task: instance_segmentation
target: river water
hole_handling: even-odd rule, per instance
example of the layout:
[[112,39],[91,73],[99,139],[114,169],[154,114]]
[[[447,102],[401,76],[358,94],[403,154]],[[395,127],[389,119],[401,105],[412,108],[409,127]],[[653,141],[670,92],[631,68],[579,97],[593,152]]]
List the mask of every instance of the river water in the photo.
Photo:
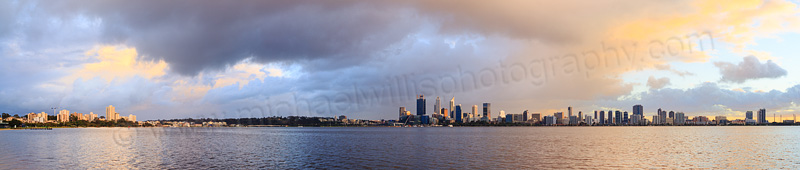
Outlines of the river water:
[[71,128],[48,130],[10,130],[0,131],[0,169],[263,169],[645,169],[694,169],[699,168],[722,169],[800,169],[800,127],[454,127],[407,128],[365,127],[318,128],[312,127],[269,127],[265,128]]

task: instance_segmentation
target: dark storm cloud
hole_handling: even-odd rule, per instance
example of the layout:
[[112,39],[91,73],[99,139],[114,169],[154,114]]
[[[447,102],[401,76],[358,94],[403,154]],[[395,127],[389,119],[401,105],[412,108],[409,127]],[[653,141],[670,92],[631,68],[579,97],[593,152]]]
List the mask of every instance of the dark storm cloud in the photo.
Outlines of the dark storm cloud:
[[126,44],[137,48],[140,54],[152,58],[163,59],[170,64],[172,70],[184,75],[194,75],[206,69],[213,69],[230,65],[249,57],[254,57],[255,61],[263,63],[309,61],[323,58],[332,61],[337,61],[336,65],[317,65],[313,68],[335,68],[360,62],[369,57],[374,50],[384,48],[404,38],[416,25],[406,23],[413,19],[414,15],[400,15],[409,12],[401,7],[387,7],[377,2],[309,1],[238,1],[234,3],[223,1],[93,1],[67,2],[44,2],[40,5],[62,16],[83,16],[103,19],[103,42],[113,44]]

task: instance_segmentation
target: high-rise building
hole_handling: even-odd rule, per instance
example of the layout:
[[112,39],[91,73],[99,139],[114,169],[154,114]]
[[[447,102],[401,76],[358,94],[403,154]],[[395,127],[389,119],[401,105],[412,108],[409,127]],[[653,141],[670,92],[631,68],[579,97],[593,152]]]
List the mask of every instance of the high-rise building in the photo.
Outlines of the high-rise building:
[[406,108],[404,107],[399,107],[399,116],[402,117],[406,115]]
[[425,110],[426,112],[426,102],[424,96],[425,95],[419,95],[417,99],[417,115],[422,116],[422,115],[426,115]]
[[586,115],[583,121],[585,124],[586,122],[586,124],[591,126],[593,123],[593,117],[589,115]]
[[554,113],[554,117],[556,118],[557,125],[558,124],[563,122],[563,118],[564,118],[563,112],[558,112]]
[[643,106],[641,105],[634,105],[633,108],[632,114],[635,115],[643,115]]
[[65,110],[61,110],[57,115],[57,121],[60,122],[69,122],[69,118],[70,114],[69,111],[64,109]]
[[570,105],[568,108],[568,116],[572,116],[572,108]]
[[557,117],[553,116],[545,116],[543,120],[544,124],[547,125],[553,125],[557,124]]
[[455,114],[453,113],[455,110],[455,106],[454,97],[452,97],[450,101],[450,117],[453,118],[455,117],[453,115]]
[[79,113],[75,112],[77,113],[72,113],[70,117],[74,116],[75,118],[76,116],[77,120],[85,120],[84,114],[83,113]]
[[461,104],[459,104],[455,106],[455,110],[453,114],[454,114],[456,121],[457,122],[463,122],[463,116],[461,108]]
[[627,124],[629,121],[629,115],[627,111],[623,112],[623,117],[624,115],[622,122],[623,124]]
[[684,125],[686,120],[686,118],[683,112],[676,112],[675,114],[675,118],[673,119],[674,121],[673,125]]
[[614,124],[618,125],[622,125],[623,121],[623,116],[621,111],[617,110],[616,112],[615,110],[615,115]]
[[674,111],[670,111],[668,117],[670,118],[674,118],[674,114],[675,112]]
[[528,117],[529,115],[528,110],[524,110],[526,111],[523,111],[523,115],[522,120],[523,122],[527,122],[528,121]]
[[535,113],[531,114],[531,120],[535,121],[533,122],[538,122],[542,120],[541,118],[541,114],[539,113]]
[[476,118],[482,117],[480,115],[480,112],[478,112],[478,107],[477,105],[473,105],[472,108],[472,113],[475,117]]
[[764,108],[760,109],[759,108],[757,115],[758,120],[756,121],[760,124],[767,124],[768,122],[768,120],[766,118],[766,109],[762,109]]
[[115,117],[116,114],[115,109],[112,105],[108,105],[110,106],[106,107],[106,120],[109,121],[114,121],[118,119],[119,118]]
[[491,104],[489,103],[483,103],[483,117],[487,118],[491,118]]
[[746,119],[753,119],[753,111],[746,111]]
[[609,125],[613,125],[614,124],[613,117],[613,112],[614,111],[610,110],[606,113],[608,114],[607,122],[605,122]]
[[598,124],[602,125],[606,124],[605,121],[606,123],[605,118],[605,113],[604,111],[600,111],[599,114],[598,120]]
[[581,110],[580,112],[579,110],[577,118],[579,119],[579,123],[584,121],[580,120],[584,118],[583,117]]
[[662,111],[659,107],[659,111],[658,115],[659,119],[658,121],[654,121],[653,123],[658,124],[665,124],[666,122],[667,115],[666,113],[668,112],[664,111]]
[[434,107],[434,113],[437,114],[443,114],[447,117],[446,115],[449,115],[445,113],[440,113],[441,105],[440,107],[441,103],[440,98],[437,96],[435,100]]

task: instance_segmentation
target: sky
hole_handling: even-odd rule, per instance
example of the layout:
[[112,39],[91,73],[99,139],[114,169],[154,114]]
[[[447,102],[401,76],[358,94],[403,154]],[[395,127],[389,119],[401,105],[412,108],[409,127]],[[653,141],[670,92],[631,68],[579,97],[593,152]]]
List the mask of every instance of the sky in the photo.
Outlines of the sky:
[[54,106],[74,112],[104,115],[105,107],[112,104],[121,115],[135,114],[141,120],[184,118],[229,118],[285,116],[345,116],[362,119],[397,119],[399,106],[415,112],[417,95],[425,95],[428,114],[432,113],[435,97],[440,97],[444,107],[452,100],[466,108],[491,102],[493,111],[509,113],[533,112],[548,115],[573,107],[575,111],[616,110],[631,111],[633,105],[643,104],[646,116],[653,116],[658,108],[682,112],[689,116],[726,116],[730,119],[743,118],[745,112],[766,108],[770,119],[773,114],[789,119],[800,110],[800,67],[797,46],[800,42],[800,11],[797,1],[722,1],[712,0],[638,1],[622,0],[592,1],[570,0],[559,1],[513,0],[493,2],[474,0],[404,1],[204,1],[127,1],[105,0],[49,1],[0,1],[0,111],[15,114],[46,112],[52,114]]

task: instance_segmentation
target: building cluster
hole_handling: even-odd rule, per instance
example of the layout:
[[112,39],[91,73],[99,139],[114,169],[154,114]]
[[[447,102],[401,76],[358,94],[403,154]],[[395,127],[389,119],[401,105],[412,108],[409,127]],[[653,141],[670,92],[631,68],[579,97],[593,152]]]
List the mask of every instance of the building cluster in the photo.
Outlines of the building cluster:
[[26,123],[55,123],[68,122],[72,121],[70,117],[74,117],[77,120],[89,121],[89,122],[98,120],[105,121],[111,121],[124,120],[134,122],[136,122],[136,115],[130,114],[127,116],[120,116],[120,114],[116,112],[114,107],[110,104],[106,109],[106,113],[105,117],[98,117],[98,115],[91,112],[87,114],[75,112],[70,112],[69,110],[63,109],[56,113],[54,112],[55,116],[55,120],[49,119],[49,115],[45,112],[35,113],[29,113],[22,118],[15,118],[9,117],[8,120],[17,119]]
[[[580,125],[587,126],[635,126],[658,125],[747,125],[768,124],[766,109],[759,109],[754,120],[753,111],[747,111],[744,119],[728,120],[726,116],[716,116],[712,121],[709,117],[703,116],[688,117],[684,112],[669,111],[658,109],[655,115],[648,117],[644,115],[644,107],[641,105],[634,105],[631,112],[618,110],[596,110],[591,114],[585,114],[580,111],[574,112],[572,107],[567,107],[566,112],[556,112],[551,115],[544,115],[540,113],[532,113],[526,110],[521,113],[513,114],[500,110],[496,118],[491,118],[492,111],[491,103],[483,103],[480,111],[478,105],[472,105],[471,112],[463,109],[461,104],[456,104],[454,96],[450,101],[449,108],[443,108],[439,97],[437,97],[434,103],[433,114],[428,114],[426,107],[426,100],[423,95],[419,95],[416,100],[416,115],[404,107],[399,107],[399,117],[397,123],[404,125],[435,125],[443,123],[472,123],[476,122],[487,123],[518,123],[534,125],[572,125],[576,126]],[[783,123],[789,123],[793,124],[795,120],[784,120]]]

